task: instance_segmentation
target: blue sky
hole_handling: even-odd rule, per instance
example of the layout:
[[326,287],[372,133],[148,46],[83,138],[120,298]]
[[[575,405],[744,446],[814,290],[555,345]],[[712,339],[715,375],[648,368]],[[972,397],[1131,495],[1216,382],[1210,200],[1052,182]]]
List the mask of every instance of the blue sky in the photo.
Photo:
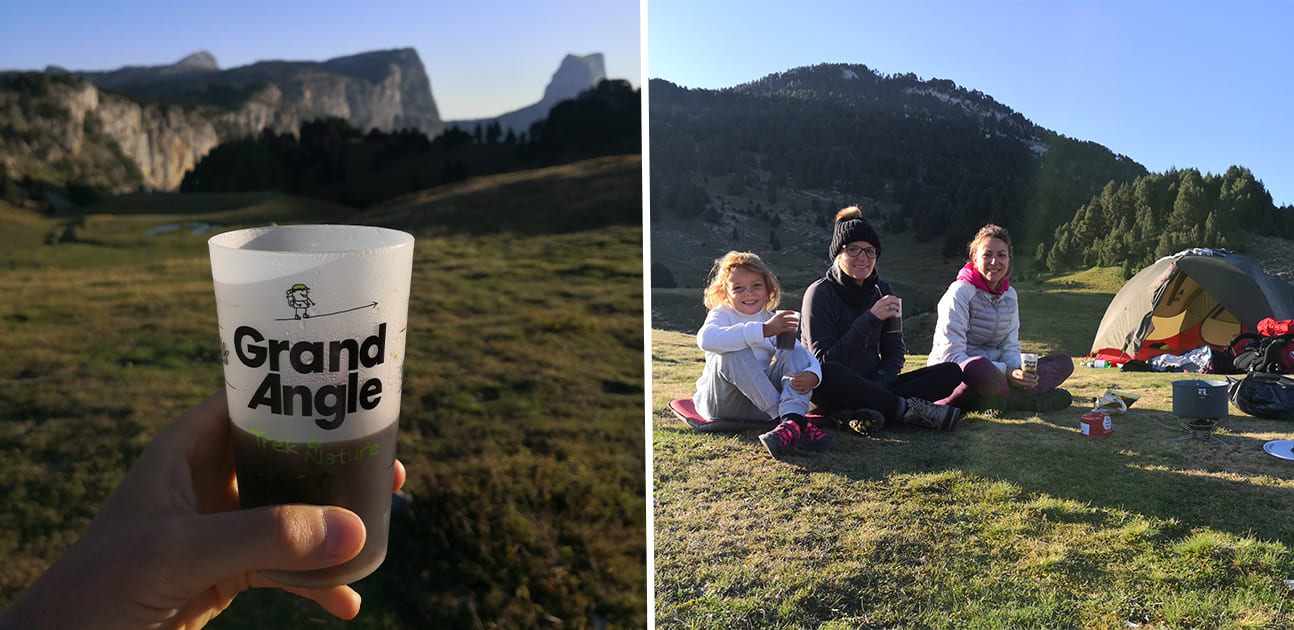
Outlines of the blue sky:
[[913,73],[924,79],[948,79],[965,88],[980,90],[1042,126],[1075,139],[1095,141],[1160,173],[1176,166],[1220,174],[1233,164],[1248,167],[1266,186],[1277,205],[1294,205],[1294,60],[1288,33],[1294,22],[1294,3],[1281,0],[1178,1],[1084,0],[860,0],[784,2],[744,1],[649,0],[647,7],[647,76],[694,88],[731,87],[778,71],[821,63],[860,63],[884,74]]
[[52,2],[8,2],[0,14],[0,69],[38,70],[54,64],[72,70],[104,70],[129,65],[160,65],[172,63],[193,52],[207,49],[225,69],[270,59],[318,61],[372,50],[415,47],[426,69],[441,116],[448,120],[493,116],[537,102],[566,54],[603,53],[608,77],[625,79],[640,87],[640,3],[636,0],[546,0],[542,2],[475,0],[468,2],[424,1],[315,2],[230,0],[225,2],[141,1],[117,3],[76,0]]

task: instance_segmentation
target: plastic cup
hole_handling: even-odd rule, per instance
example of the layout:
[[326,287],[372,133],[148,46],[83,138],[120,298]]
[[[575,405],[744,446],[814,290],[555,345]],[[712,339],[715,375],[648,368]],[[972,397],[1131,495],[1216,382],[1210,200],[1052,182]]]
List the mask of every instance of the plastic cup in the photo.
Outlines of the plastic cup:
[[1022,369],[1027,373],[1036,374],[1039,356],[1035,353],[1021,353]]
[[310,571],[262,571],[265,576],[284,584],[306,588],[347,584],[369,575],[386,556],[403,367],[408,298],[414,238],[401,231],[367,226],[309,225],[241,229],[211,237],[209,246],[241,507],[248,508],[287,503],[334,505],[353,510],[364,522],[368,538],[357,557],[334,567]]
[[794,314],[793,318],[796,323],[797,327],[795,331],[780,333],[776,336],[776,348],[782,350],[793,350],[798,336],[798,331],[799,315],[794,311],[780,311],[783,312],[789,312]]

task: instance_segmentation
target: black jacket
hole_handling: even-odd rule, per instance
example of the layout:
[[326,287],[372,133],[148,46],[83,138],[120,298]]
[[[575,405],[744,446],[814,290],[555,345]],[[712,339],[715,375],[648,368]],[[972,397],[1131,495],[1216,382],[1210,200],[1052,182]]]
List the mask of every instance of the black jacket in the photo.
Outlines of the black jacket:
[[863,377],[888,387],[904,366],[906,349],[899,321],[895,318],[883,320],[876,318],[869,310],[878,299],[893,292],[889,283],[880,279],[875,271],[859,286],[836,265],[832,264],[824,276],[810,285],[803,296],[802,311],[803,343],[821,363],[836,362],[844,365]]

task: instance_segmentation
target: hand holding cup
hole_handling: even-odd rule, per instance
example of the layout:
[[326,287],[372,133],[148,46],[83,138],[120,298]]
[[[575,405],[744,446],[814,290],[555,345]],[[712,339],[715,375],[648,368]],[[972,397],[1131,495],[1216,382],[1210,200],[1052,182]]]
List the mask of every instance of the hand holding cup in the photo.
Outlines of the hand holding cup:
[[373,572],[386,556],[407,316],[414,238],[406,233],[374,226],[304,225],[235,230],[212,237],[209,243],[240,505],[244,509],[295,503],[343,506],[363,519],[366,535],[362,552],[343,564],[315,570],[263,570],[262,574],[278,583],[307,589],[351,583]]
[[902,315],[902,299],[893,295],[888,295],[881,298],[874,303],[870,311],[874,316],[881,320],[885,320],[897,317],[901,319]]
[[794,311],[788,311],[784,310],[775,312],[770,318],[763,323],[763,332],[765,337],[771,337],[786,332],[794,330],[798,328],[798,314]]
[[793,349],[798,335],[799,321],[799,313],[792,310],[779,311],[765,325],[766,333],[769,328],[769,323],[773,323],[773,330],[776,335],[776,348],[786,350]]
[[1014,380],[1017,387],[1024,389],[1030,389],[1037,385],[1037,373],[1038,355],[1034,353],[1021,353],[1021,367],[1013,371]]

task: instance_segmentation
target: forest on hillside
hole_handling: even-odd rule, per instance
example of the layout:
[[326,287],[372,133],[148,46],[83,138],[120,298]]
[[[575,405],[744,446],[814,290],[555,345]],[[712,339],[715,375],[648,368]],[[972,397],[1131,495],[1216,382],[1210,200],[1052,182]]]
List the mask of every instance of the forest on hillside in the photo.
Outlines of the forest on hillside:
[[303,123],[298,134],[275,134],[266,129],[260,135],[223,143],[211,151],[182,181],[180,192],[225,192],[271,190],[314,197],[360,208],[399,195],[477,176],[556,165],[599,156],[641,152],[641,93],[624,80],[603,80],[599,85],[553,107],[547,118],[534,122],[528,132],[503,134],[497,123],[467,131],[454,127],[433,139],[414,129],[386,132],[374,129],[365,135],[340,118],[321,119]]
[[[1285,221],[1260,183],[1244,167],[1234,167],[1223,175],[1202,175],[1194,170],[1152,175],[1142,165],[1097,143],[1069,138],[1036,125],[993,98],[944,79],[919,80],[914,74],[880,75],[861,65],[825,64],[779,73],[726,90],[687,89],[657,78],[650,85],[652,219],[659,222],[709,216],[706,209],[728,203],[717,196],[760,196],[765,214],[808,212],[789,204],[788,190],[809,191],[817,197],[860,199],[875,213],[868,217],[892,231],[912,230],[919,241],[938,241],[945,256],[956,255],[964,246],[964,236],[990,220],[1011,229],[1022,255],[1036,255],[1054,271],[1086,264],[1139,264],[1165,250],[1225,245],[1239,228]],[[721,192],[706,186],[714,177],[729,182]]]
[[735,175],[756,188],[837,191],[897,204],[904,210],[896,217],[886,218],[898,229],[912,229],[919,240],[944,239],[946,250],[959,250],[963,236],[989,219],[1008,226],[1030,243],[1043,241],[1109,181],[1128,181],[1147,173],[1143,166],[1098,144],[1069,139],[1039,127],[981,93],[965,90],[946,80],[919,81],[912,76],[883,77],[864,67],[833,64],[793,70],[727,90],[685,89],[661,80],[651,82],[650,100],[652,186],[658,187],[663,201],[677,198],[687,201],[674,207],[652,203],[655,216],[685,216],[701,212],[692,206],[702,200],[695,190],[704,176]]
[[1128,182],[1107,184],[1101,193],[1080,207],[1070,220],[1057,227],[1050,242],[1039,244],[1035,257],[1053,272],[1091,266],[1123,266],[1125,278],[1161,257],[1189,248],[1232,248],[1239,232],[1255,232],[1283,238],[1294,238],[1294,218],[1289,207],[1274,207],[1270,194],[1248,169],[1233,165],[1223,175],[1202,174],[1196,169],[1172,170],[1162,174],[1149,174]]

